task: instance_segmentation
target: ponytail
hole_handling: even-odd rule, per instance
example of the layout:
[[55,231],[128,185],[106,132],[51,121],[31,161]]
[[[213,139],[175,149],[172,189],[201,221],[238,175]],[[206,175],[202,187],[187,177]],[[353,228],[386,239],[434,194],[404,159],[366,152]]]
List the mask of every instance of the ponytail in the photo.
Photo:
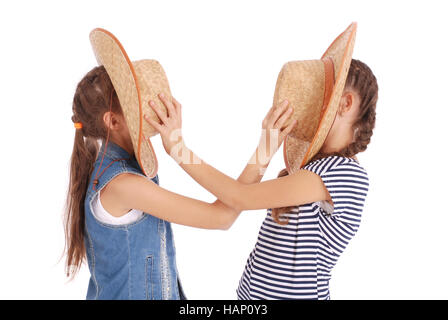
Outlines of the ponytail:
[[76,274],[81,266],[85,256],[84,232],[85,215],[84,204],[88,183],[98,151],[98,144],[96,140],[91,138],[83,138],[82,129],[77,129],[75,135],[74,145],[71,158],[70,171],[70,178],[64,219],[66,242],[66,252],[67,256],[66,269],[66,275],[71,278]]
[[111,111],[118,114],[122,113],[118,98],[104,66],[99,66],[92,69],[78,84],[73,101],[73,111],[72,122],[77,123],[73,149],[71,157],[69,185],[64,215],[66,270],[67,276],[72,277],[78,272],[86,256],[86,250],[84,242],[85,228],[85,214],[84,205],[88,184],[99,149],[98,140],[105,140],[108,132],[103,120],[104,112]]

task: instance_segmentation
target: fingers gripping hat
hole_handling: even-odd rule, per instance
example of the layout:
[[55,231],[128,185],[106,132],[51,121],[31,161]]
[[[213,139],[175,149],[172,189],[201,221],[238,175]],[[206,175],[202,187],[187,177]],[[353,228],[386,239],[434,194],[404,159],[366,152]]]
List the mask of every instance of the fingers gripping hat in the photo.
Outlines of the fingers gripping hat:
[[153,100],[158,107],[166,113],[166,109],[156,96],[161,92],[167,97],[171,97],[169,85],[165,72],[159,62],[155,60],[142,60],[131,62],[123,47],[116,37],[108,31],[100,28],[96,28],[90,34],[90,40],[97,60],[99,64],[104,66],[110,78],[118,97],[132,141],[135,156],[145,175],[151,178],[157,174],[157,159],[149,137],[159,133],[143,119],[143,114],[147,114],[150,118],[160,122],[156,114],[148,105],[148,100]]
[[353,22],[342,34],[338,36],[319,60],[293,61],[286,63],[282,68],[278,76],[274,96],[274,106],[287,99],[293,110],[291,121],[296,119],[298,123],[285,140],[284,147],[284,157],[286,168],[290,174],[298,170],[309,162],[318,152],[322,146],[334,121],[350,65],[355,39],[357,24]]

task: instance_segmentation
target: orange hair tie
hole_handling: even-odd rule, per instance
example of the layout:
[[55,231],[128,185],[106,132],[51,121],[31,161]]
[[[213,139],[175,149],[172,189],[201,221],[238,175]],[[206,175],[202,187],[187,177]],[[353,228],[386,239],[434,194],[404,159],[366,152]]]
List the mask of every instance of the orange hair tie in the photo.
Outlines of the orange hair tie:
[[75,128],[78,129],[82,129],[82,127],[83,127],[81,122],[75,122],[74,125]]

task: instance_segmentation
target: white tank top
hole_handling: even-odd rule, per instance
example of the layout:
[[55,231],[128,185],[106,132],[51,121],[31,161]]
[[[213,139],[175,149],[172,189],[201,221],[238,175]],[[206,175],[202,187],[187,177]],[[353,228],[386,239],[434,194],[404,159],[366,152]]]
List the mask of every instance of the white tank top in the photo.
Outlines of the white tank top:
[[105,210],[101,203],[100,196],[100,192],[98,192],[97,196],[94,197],[92,206],[93,208],[93,213],[96,219],[104,223],[115,225],[122,225],[129,224],[138,220],[144,214],[142,211],[134,209],[131,210],[127,213],[119,217],[115,217]]

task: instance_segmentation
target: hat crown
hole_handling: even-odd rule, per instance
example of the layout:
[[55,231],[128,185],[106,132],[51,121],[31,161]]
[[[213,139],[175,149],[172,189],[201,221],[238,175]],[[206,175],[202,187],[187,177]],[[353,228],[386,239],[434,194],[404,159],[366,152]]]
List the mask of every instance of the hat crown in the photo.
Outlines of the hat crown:
[[311,141],[318,126],[323,105],[325,93],[325,70],[323,60],[304,60],[302,61],[290,61],[283,66],[279,74],[274,95],[274,104],[277,105],[287,98],[289,102],[289,106],[293,108],[293,114],[290,121],[297,120],[298,124],[289,135],[305,141]]
[[[166,97],[170,97],[171,95],[170,89],[167,77],[161,65],[157,60],[149,59],[145,59],[132,62],[136,73],[141,97],[143,113],[147,115],[152,119],[156,121],[160,121],[158,117],[151,107],[148,104],[149,100],[153,100],[159,109],[166,114],[166,108],[157,97],[158,94],[163,93]],[[146,136],[150,137],[158,134],[158,131],[145,121],[143,123],[143,131]]]

